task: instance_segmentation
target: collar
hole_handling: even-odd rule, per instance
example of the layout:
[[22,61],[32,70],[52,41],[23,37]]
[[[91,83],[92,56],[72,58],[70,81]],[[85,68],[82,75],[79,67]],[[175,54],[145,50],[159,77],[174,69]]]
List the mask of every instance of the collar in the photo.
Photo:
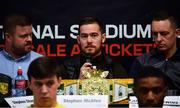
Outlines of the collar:
[[[100,54],[100,55],[94,58],[90,58],[91,62],[91,63],[102,62],[102,60],[105,60],[105,56],[103,52]],[[87,58],[90,59],[84,54],[80,54],[80,60],[81,64],[84,64],[85,63]]]
[[[65,108],[65,107],[57,102],[55,107],[53,108]],[[33,108],[34,106],[32,103],[29,107],[28,105],[28,108]]]
[[54,107],[57,108],[65,108],[65,107],[57,102],[56,106]]
[[[154,49],[153,49],[151,53],[152,53],[153,56],[158,57],[156,58],[166,59],[166,58],[163,53],[156,48]],[[178,47],[177,49],[173,56],[167,59],[171,60],[169,59],[174,60],[180,60],[180,51]]]
[[13,55],[10,55],[7,51],[6,52],[3,48],[2,53],[8,60],[13,60],[19,62],[26,59],[30,56],[30,52],[19,58],[15,59],[11,56]]

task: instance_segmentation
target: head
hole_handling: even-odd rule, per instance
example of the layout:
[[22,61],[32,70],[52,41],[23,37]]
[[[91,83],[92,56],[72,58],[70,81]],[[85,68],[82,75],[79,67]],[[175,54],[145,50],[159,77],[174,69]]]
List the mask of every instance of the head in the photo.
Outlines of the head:
[[179,29],[177,27],[177,22],[175,18],[176,17],[174,17],[168,13],[164,11],[160,11],[156,13],[153,18],[151,23],[153,39],[155,43],[157,46],[158,50],[165,53],[165,56],[169,56],[170,55],[171,57],[171,51],[173,54],[176,50],[176,39],[178,35],[179,31]]
[[98,19],[91,17],[86,17],[82,19],[79,24],[79,35],[77,37],[77,41],[81,49],[81,52],[87,55],[89,55],[93,57],[95,57],[101,54],[101,52],[102,46],[106,39],[106,37],[104,33],[103,32],[103,28],[102,24]]
[[28,71],[28,79],[29,79],[28,83],[29,87],[32,91],[34,96],[34,106],[37,107],[54,107],[56,104],[56,98],[57,88],[59,87],[61,78],[60,71],[60,69],[57,62],[52,58],[48,57],[42,57],[35,59],[30,65]]
[[139,107],[162,107],[164,99],[167,93],[167,80],[165,75],[158,69],[151,66],[146,66],[141,68],[138,74],[135,78],[134,81],[134,93],[138,100]]
[[4,28],[5,44],[5,50],[9,53],[15,58],[18,58],[26,54],[31,51],[32,47],[32,21],[27,17],[22,15],[16,14],[12,14],[14,15],[9,16],[5,21],[3,28]]

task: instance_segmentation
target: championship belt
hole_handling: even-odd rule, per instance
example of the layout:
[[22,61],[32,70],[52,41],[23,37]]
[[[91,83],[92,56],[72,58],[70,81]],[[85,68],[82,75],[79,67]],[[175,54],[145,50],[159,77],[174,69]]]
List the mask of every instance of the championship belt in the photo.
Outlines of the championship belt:
[[84,72],[84,74],[83,74],[86,79],[83,79],[82,82],[82,94],[85,95],[109,95],[109,84],[107,78],[106,80],[106,76],[107,76],[109,72],[107,71],[105,71],[93,69],[94,70]]

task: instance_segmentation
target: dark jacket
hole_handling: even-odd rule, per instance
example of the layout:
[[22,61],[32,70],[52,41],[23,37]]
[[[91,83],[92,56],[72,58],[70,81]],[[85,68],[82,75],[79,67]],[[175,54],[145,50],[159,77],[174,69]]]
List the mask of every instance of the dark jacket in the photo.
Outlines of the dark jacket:
[[[112,59],[107,56],[104,55],[104,53],[94,59],[91,59],[91,61],[92,65],[97,67],[97,70],[102,69],[100,70],[109,71],[109,73],[107,77],[108,78],[118,78],[127,77],[127,73],[123,67],[118,63],[113,62]],[[81,54],[81,55],[75,57],[71,59],[65,61],[63,65],[61,65],[61,71],[64,73],[65,77],[63,78],[68,79],[78,79],[80,71],[81,66],[86,62],[87,57],[85,57],[85,56]]]
[[171,58],[167,59],[165,57],[161,52],[156,49],[154,49],[149,53],[144,54],[141,56],[137,57],[133,63],[132,67],[131,68],[130,75],[134,77],[135,76],[137,75],[139,70],[142,67],[140,66],[145,66],[150,65],[155,67],[161,69],[164,74],[170,79],[169,84],[169,88],[172,89],[178,90],[179,93],[180,87],[180,52],[178,49],[176,52]]

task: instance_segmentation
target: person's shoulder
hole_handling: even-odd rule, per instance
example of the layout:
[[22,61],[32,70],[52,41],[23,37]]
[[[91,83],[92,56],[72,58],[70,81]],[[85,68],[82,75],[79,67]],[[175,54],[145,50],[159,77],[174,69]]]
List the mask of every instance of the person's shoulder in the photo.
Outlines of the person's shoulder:
[[67,108],[65,106],[59,103],[57,103],[55,107],[56,108]]
[[31,56],[27,56],[31,59],[29,60],[32,61],[35,59],[40,58],[38,57],[42,57],[44,56],[36,52],[32,51],[31,51],[29,55]]
[[1,49],[0,54],[1,57],[3,52],[3,51]]
[[80,62],[80,56],[76,56],[69,58],[64,61],[65,64],[75,64],[79,62]]
[[114,59],[108,55],[104,55],[105,61],[109,64],[113,63],[115,60],[116,59]]
[[113,58],[108,55],[105,56],[106,60],[106,63],[111,66],[113,67],[111,68],[113,68],[117,67],[122,69],[125,70],[121,63],[121,61],[116,60],[118,59]]
[[8,54],[8,53],[3,50],[1,50],[0,53],[0,58],[1,58],[0,62],[4,60],[9,60],[9,58],[11,58]]
[[4,55],[5,51],[6,50],[0,50],[0,55]]
[[44,56],[36,52],[32,51],[30,52],[32,56],[39,57],[41,57]]
[[136,57],[136,59],[147,59],[153,56],[156,56],[158,52],[157,51],[156,49],[152,49],[150,52],[144,53],[140,56]]
[[119,77],[127,76],[127,72],[123,65],[121,64],[122,62],[107,55],[108,56],[104,56],[106,57],[106,61],[109,66],[110,64],[111,69],[115,72],[121,72],[121,75]]

